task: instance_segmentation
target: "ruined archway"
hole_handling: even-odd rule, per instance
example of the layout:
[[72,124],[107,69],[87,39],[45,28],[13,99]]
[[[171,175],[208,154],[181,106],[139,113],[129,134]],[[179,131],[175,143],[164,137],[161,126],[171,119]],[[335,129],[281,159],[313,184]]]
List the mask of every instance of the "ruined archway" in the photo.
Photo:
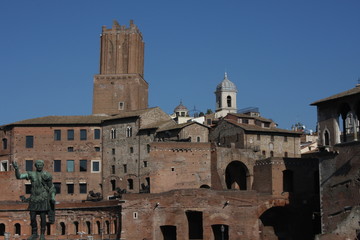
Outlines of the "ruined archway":
[[249,173],[248,169],[245,164],[239,161],[232,161],[226,168],[225,173],[225,177],[226,185],[227,189],[232,189],[247,190],[248,186],[248,179]]
[[262,227],[262,234],[267,236],[266,237],[270,239],[287,240],[292,240],[291,231],[290,218],[290,214],[287,208],[283,207],[272,207],[264,212],[260,217],[261,222],[263,226]]

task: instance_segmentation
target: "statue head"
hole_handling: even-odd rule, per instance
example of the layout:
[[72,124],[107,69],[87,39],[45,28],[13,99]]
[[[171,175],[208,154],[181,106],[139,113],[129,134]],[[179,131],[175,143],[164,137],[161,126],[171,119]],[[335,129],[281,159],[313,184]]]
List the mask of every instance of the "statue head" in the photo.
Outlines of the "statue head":
[[44,166],[44,161],[42,160],[36,160],[34,165],[35,165],[36,170],[38,171],[42,171]]

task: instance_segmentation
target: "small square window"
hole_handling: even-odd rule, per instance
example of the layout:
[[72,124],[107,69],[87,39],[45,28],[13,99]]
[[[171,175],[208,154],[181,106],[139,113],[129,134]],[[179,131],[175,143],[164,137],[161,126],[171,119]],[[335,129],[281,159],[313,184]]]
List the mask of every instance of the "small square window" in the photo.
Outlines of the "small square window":
[[68,152],[73,152],[74,150],[74,148],[72,147],[68,147]]
[[95,152],[100,152],[100,147],[94,147]]

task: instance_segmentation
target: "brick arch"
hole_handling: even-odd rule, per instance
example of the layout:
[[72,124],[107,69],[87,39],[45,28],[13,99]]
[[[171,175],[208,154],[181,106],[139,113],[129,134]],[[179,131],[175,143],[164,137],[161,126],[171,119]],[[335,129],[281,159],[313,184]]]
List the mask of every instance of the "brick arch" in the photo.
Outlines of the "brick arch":
[[228,164],[225,170],[225,181],[227,189],[233,189],[246,190],[250,189],[249,170],[247,166],[243,163],[243,162],[235,160],[237,161],[233,161]]

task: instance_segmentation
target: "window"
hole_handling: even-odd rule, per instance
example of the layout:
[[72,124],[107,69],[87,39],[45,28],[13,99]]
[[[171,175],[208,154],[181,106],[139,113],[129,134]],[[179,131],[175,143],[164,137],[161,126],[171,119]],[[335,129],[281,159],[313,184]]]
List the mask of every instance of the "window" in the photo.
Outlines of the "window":
[[271,135],[271,141],[274,141],[274,135]]
[[116,139],[116,129],[112,128],[110,132],[110,138],[112,139]]
[[53,183],[56,191],[56,194],[60,194],[61,192],[61,183],[59,182],[55,182]]
[[197,140],[198,143],[199,141],[200,143],[201,139],[198,135]]
[[61,139],[61,130],[54,130],[54,140],[56,141],[60,141]]
[[284,142],[288,142],[288,140],[287,136],[284,136]]
[[270,127],[270,123],[264,123],[264,127],[269,128]]
[[113,148],[112,151],[112,155],[115,155],[115,148]]
[[115,169],[116,171],[115,166],[116,165],[112,165],[111,170],[112,174],[115,174]]
[[25,163],[25,171],[33,171],[33,160],[26,160]]
[[94,129],[94,139],[100,139],[101,138],[100,133],[100,129]]
[[286,157],[288,157],[288,152],[285,152],[284,157],[288,158]]
[[257,134],[257,140],[260,141],[261,139],[261,135],[259,134]]
[[112,192],[113,191],[115,191],[116,187],[116,179],[115,181],[114,179],[110,181],[111,185]]
[[54,172],[61,172],[61,160],[54,160]]
[[211,119],[207,119],[207,125],[211,125],[212,124],[212,120]]
[[17,222],[14,226],[15,230],[15,234],[20,235],[21,235],[21,225],[18,223]]
[[3,160],[1,161],[0,162],[0,172],[8,171],[8,160]]
[[74,172],[74,160],[67,160],[67,172]]
[[95,152],[100,152],[100,147],[94,147]]
[[2,146],[3,150],[6,150],[7,148],[7,140],[8,139],[4,138],[2,140]]
[[124,110],[124,102],[119,102],[119,110]]
[[326,130],[325,129],[324,138],[324,144],[325,146],[329,146],[330,144],[330,135],[328,131]]
[[87,160],[80,160],[80,170],[79,168],[80,172],[86,172],[87,170]]
[[67,140],[70,140],[68,141],[74,140],[74,130],[73,129],[69,129],[68,131],[67,129]]
[[231,96],[227,96],[227,107],[232,107],[231,102]]
[[147,167],[148,166],[148,162],[146,161],[142,162],[144,163],[144,167]]
[[91,172],[100,172],[101,170],[100,164],[100,160],[93,160],[91,161],[91,165],[92,167]]
[[87,184],[85,183],[80,183],[79,186],[80,189],[79,190],[80,194],[86,194],[87,192]]
[[249,119],[242,119],[242,123],[247,124],[249,124]]
[[74,233],[75,235],[79,234],[79,222],[75,221],[74,224],[74,228],[75,232]]
[[134,148],[132,147],[131,146],[129,150],[131,154],[134,152]]
[[147,153],[150,153],[151,149],[151,147],[148,143],[147,145]]
[[25,194],[31,194],[31,184],[25,184]]
[[133,185],[133,179],[129,179],[127,180],[128,182],[128,189],[132,190],[134,186]]
[[74,184],[72,183],[67,183],[67,193],[69,194],[73,194],[74,192]]
[[68,149],[68,152],[73,152],[74,150],[74,148],[72,147],[68,147],[67,151]]
[[274,152],[272,151],[270,151],[270,157],[274,157]]
[[127,164],[123,164],[123,169],[124,173],[127,173]]
[[126,129],[126,137],[131,137],[132,135],[132,127],[128,126]]
[[26,148],[33,148],[34,144],[34,137],[32,136],[26,136]]
[[87,140],[87,133],[86,129],[81,129],[80,132],[80,140]]

